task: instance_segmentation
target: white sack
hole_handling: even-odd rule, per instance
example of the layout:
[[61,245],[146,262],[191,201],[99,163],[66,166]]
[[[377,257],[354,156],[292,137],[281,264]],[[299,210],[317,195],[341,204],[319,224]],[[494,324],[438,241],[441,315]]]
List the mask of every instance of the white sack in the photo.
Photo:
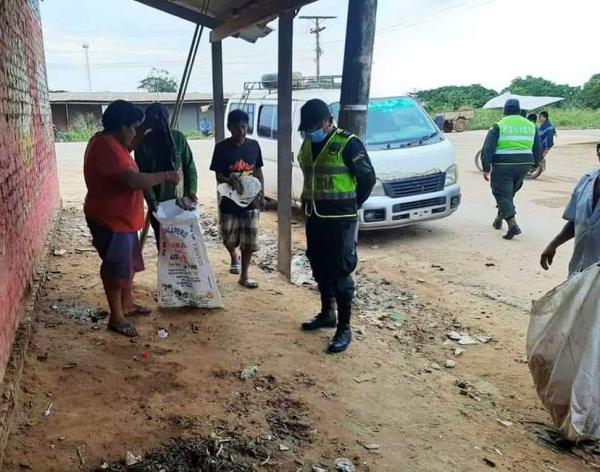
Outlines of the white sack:
[[583,272],[573,276],[533,304],[531,317],[527,337],[527,357],[529,366],[538,394],[564,438],[573,441],[588,439],[600,439],[600,307],[598,296],[600,292],[600,265],[594,265]]
[[207,254],[206,248],[199,223],[199,210],[187,211],[176,205],[175,199],[160,203],[155,215],[161,226],[159,258],[158,259],[158,302],[160,307],[176,307],[189,306],[213,308],[222,308],[223,304]]

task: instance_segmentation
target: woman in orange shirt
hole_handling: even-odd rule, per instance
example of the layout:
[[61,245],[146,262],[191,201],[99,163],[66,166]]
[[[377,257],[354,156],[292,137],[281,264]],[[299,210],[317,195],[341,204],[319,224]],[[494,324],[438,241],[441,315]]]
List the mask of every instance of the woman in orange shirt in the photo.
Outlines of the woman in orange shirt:
[[136,130],[144,117],[143,112],[128,102],[119,100],[109,104],[102,117],[103,130],[92,137],[86,149],[84,161],[84,175],[87,188],[84,211],[94,244],[102,260],[100,274],[110,309],[108,328],[123,335],[132,337],[137,335],[136,328],[125,317],[136,314],[149,314],[149,310],[134,304],[132,297],[132,283],[134,274],[144,269],[138,235],[144,224],[143,190],[167,182],[178,183],[179,177],[176,171],[141,173],[130,153]]

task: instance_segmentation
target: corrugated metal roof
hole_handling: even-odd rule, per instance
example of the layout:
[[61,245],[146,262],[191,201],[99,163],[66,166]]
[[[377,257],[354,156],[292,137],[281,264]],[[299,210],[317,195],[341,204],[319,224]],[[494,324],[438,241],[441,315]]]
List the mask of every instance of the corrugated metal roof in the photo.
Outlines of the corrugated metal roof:
[[[204,0],[135,0],[141,3],[145,4],[196,23],[204,24],[208,28],[213,29],[228,20],[234,15],[240,12],[252,2],[252,0],[214,0],[210,1],[206,13],[203,18],[203,8]],[[272,17],[263,22],[240,31],[237,36],[245,40],[253,43],[271,33],[274,30],[266,25],[271,21],[277,17],[277,12],[275,12]]]
[[[254,2],[247,0],[220,0],[209,2],[209,6],[207,11],[207,15],[218,19],[224,22],[244,9],[249,4]],[[240,31],[239,37],[253,43],[269,34],[274,30],[266,25],[277,17],[277,12],[275,12],[272,17],[268,18],[264,23],[261,23]],[[190,8],[200,12],[204,1],[202,0],[169,0],[187,8]]]
[[[145,103],[157,101],[164,103],[175,103],[177,97],[177,93],[154,92],[50,92],[49,97],[51,103],[110,103],[116,100],[120,99],[129,101],[133,103]],[[185,98],[185,103],[196,102],[204,103],[212,101],[212,94],[208,93],[200,93],[188,92]]]
[[[204,26],[212,30],[228,23],[232,27],[222,37],[232,35],[253,43],[259,39],[266,36],[274,30],[267,25],[272,21],[283,11],[289,9],[298,9],[307,4],[315,2],[316,0],[209,0],[205,11],[204,7],[207,1],[203,0],[135,0],[141,3]],[[243,26],[254,22],[258,22],[245,28]]]

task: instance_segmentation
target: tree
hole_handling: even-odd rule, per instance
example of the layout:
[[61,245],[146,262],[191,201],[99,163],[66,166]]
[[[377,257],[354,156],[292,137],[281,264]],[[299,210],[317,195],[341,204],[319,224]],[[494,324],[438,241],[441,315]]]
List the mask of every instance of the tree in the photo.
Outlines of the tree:
[[584,85],[581,92],[581,99],[584,106],[596,109],[600,108],[600,74],[594,74]]
[[147,77],[141,80],[138,89],[142,89],[151,92],[177,92],[177,82],[174,78],[170,76],[168,70],[152,68]]
[[565,104],[574,105],[578,98],[580,88],[571,86],[567,84],[558,84],[549,80],[539,77],[527,76],[525,77],[516,77],[504,91],[505,92],[509,91],[514,94],[522,95],[541,96],[556,96],[565,98]]
[[428,110],[432,112],[455,111],[455,110],[479,108],[490,99],[497,95],[496,91],[486,88],[479,84],[475,84],[467,86],[445,86],[434,89],[417,91],[413,95],[425,103]]

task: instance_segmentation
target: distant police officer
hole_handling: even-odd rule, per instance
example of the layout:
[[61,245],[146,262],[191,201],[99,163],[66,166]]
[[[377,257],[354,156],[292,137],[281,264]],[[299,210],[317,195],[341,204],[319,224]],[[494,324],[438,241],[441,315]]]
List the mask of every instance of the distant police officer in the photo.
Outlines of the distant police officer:
[[538,166],[542,156],[539,135],[536,130],[535,124],[521,115],[520,102],[515,99],[507,99],[504,108],[504,117],[490,128],[486,137],[482,155],[482,161],[485,181],[490,181],[491,171],[491,189],[497,203],[498,212],[493,224],[494,229],[501,230],[505,219],[508,224],[508,231],[502,238],[509,240],[520,234],[521,230],[516,221],[516,212],[514,202],[514,196],[522,187],[524,178],[528,171]]
[[306,216],[307,255],[321,295],[321,312],[311,320],[302,324],[304,330],[338,327],[328,349],[329,353],[338,353],[347,349],[352,337],[350,323],[355,284],[352,276],[357,264],[356,242],[358,230],[358,210],[369,196],[376,182],[375,172],[362,142],[355,136],[333,125],[333,119],[326,103],[318,99],[311,99],[302,108],[299,130],[303,133],[304,140],[300,150],[299,161],[304,175],[303,206]]

